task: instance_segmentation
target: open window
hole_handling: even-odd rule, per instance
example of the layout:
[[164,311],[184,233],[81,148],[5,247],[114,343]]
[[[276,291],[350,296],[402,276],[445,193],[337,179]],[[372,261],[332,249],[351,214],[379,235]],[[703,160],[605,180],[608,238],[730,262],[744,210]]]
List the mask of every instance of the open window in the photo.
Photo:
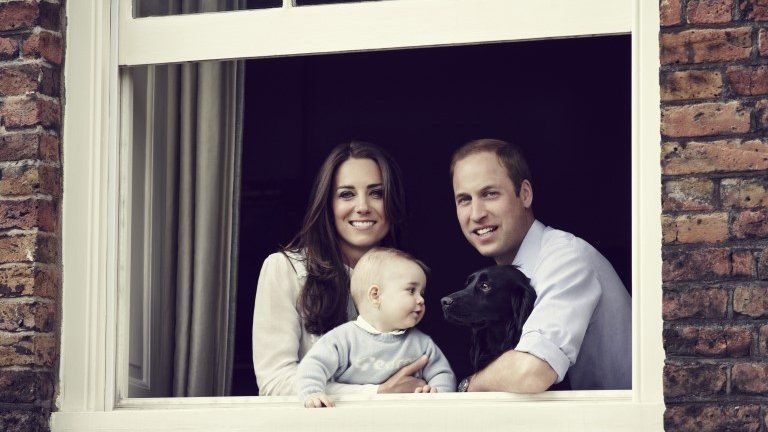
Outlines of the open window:
[[[180,260],[179,239],[168,236],[188,213],[181,204],[183,174],[183,156],[157,144],[180,140],[186,129],[220,140],[217,172],[192,171],[188,178],[194,192],[215,177],[211,208],[219,210],[210,229],[216,245],[190,265],[215,259],[217,282],[228,289],[205,301],[206,308],[188,313],[214,317],[213,344],[198,350],[213,356],[203,364],[219,364],[211,379],[217,395],[256,395],[250,358],[250,322],[255,282],[263,256],[291,237],[304,211],[310,181],[329,147],[353,137],[381,144],[403,165],[412,209],[413,248],[435,269],[447,269],[429,281],[433,301],[454,289],[450,283],[485,263],[464,240],[455,225],[447,169],[451,151],[469,139],[491,136],[512,139],[523,145],[534,169],[537,218],[585,238],[610,259],[633,296],[633,390],[601,392],[550,392],[535,396],[500,394],[401,395],[342,397],[340,406],[378,408],[394,423],[399,416],[385,413],[432,411],[445,425],[456,424],[468,409],[487,411],[487,425],[507,421],[510,409],[521,425],[583,424],[586,429],[618,426],[615,415],[650,418],[632,426],[661,424],[660,250],[657,241],[658,169],[655,58],[656,8],[646,8],[634,16],[632,4],[602,1],[519,4],[505,0],[390,0],[378,2],[235,2],[214,13],[188,13],[153,10],[149,1],[114,0],[109,6],[71,6],[67,14],[90,13],[89,28],[116,26],[99,48],[87,51],[88,64],[96,65],[92,82],[68,83],[68,94],[86,93],[105,110],[84,124],[95,156],[89,166],[73,164],[93,174],[88,179],[64,180],[91,192],[84,209],[65,204],[64,269],[88,268],[82,275],[65,272],[65,292],[79,282],[88,302],[80,305],[68,295],[64,305],[63,390],[54,425],[64,431],[91,416],[69,412],[102,412],[96,425],[125,420],[140,431],[154,419],[183,427],[305,427],[315,421],[310,413],[279,410],[296,408],[294,399],[273,397],[172,398],[175,348],[168,345],[175,327],[162,324],[178,318],[178,292],[167,291],[169,274],[180,278]],[[465,333],[446,324],[434,307],[422,326],[444,348],[458,376],[466,375]],[[189,84],[209,79],[219,84],[216,91],[179,106],[169,106]],[[92,243],[78,246],[67,241],[83,229],[65,223],[77,216],[101,221],[91,228]],[[85,349],[67,349],[66,340],[88,328]],[[64,152],[72,156],[84,151],[67,145],[77,134],[71,121]],[[651,77],[641,81],[641,55],[651,59]],[[361,415],[340,409],[330,414],[333,422]],[[201,120],[211,108],[215,132]],[[172,407],[195,410],[186,417]],[[89,108],[67,105],[73,114]],[[562,420],[551,419],[553,410],[562,414]],[[435,248],[433,237],[445,241]],[[578,403],[578,414],[567,408]]]

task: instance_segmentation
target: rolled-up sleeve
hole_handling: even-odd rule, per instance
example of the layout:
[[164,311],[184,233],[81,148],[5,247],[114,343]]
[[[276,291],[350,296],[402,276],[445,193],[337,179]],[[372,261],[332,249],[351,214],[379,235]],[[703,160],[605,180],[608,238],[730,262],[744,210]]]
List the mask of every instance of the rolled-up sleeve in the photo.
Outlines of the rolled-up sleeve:
[[557,383],[562,381],[570,366],[576,362],[584,336],[595,308],[601,296],[601,287],[588,258],[590,252],[583,249],[572,241],[565,240],[554,245],[549,245],[547,253],[537,267],[531,280],[537,294],[537,299],[533,310],[523,327],[521,338],[515,350],[529,353],[547,362],[557,374]]

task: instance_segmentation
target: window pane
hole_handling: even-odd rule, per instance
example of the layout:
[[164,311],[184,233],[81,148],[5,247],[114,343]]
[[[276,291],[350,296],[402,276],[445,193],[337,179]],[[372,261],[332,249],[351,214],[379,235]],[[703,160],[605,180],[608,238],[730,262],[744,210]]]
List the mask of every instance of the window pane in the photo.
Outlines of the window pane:
[[282,6],[282,0],[208,0],[204,1],[194,0],[177,0],[173,1],[161,0],[134,0],[134,16],[137,18],[153,16],[162,16],[186,14],[207,12],[230,11],[248,9],[262,9],[280,7]]

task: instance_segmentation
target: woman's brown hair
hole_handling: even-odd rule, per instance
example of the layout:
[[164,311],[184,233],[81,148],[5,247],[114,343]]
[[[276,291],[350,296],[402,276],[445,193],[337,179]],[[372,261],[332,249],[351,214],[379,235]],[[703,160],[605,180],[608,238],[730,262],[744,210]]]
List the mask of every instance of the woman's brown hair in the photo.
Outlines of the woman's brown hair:
[[370,159],[376,162],[381,172],[385,215],[389,223],[389,229],[380,246],[401,248],[405,229],[406,215],[405,196],[400,169],[392,158],[381,148],[369,143],[353,141],[336,146],[324,161],[315,179],[310,195],[308,208],[300,230],[283,251],[304,256],[308,276],[298,299],[298,306],[305,328],[312,334],[322,334],[347,321],[347,308],[349,297],[349,275],[345,266],[334,221],[332,206],[334,176],[339,166],[348,159]]

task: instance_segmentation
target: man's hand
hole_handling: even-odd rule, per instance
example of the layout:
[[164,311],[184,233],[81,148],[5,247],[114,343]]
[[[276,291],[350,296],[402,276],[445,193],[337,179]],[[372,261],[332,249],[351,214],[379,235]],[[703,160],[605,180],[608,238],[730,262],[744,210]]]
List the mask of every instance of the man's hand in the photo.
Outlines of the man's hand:
[[539,393],[547,390],[557,380],[557,374],[546,361],[528,353],[511,350],[504,353],[485,368],[471,377],[468,390],[472,392],[483,391],[498,391],[518,393]]
[[426,355],[422,355],[421,357],[409,365],[406,365],[393,375],[385,382],[378,386],[378,393],[413,393],[418,388],[426,386],[426,381],[412,376],[426,365],[428,360]]
[[334,403],[330,397],[323,393],[316,393],[309,395],[304,404],[305,408],[315,408],[330,407],[334,407]]
[[415,393],[438,393],[438,392],[437,388],[429,386],[430,385],[425,385],[422,387],[418,387],[415,389]]

